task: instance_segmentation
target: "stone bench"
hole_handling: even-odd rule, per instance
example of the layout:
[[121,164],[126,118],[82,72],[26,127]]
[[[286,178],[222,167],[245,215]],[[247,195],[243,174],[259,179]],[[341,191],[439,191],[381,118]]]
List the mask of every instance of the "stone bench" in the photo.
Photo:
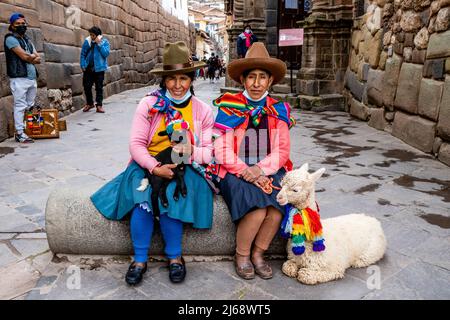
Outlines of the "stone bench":
[[[53,253],[96,255],[132,255],[133,252],[129,229],[129,220],[119,221],[108,220],[101,215],[94,206],[89,197],[101,186],[92,186],[81,189],[57,189],[50,194],[46,208],[46,229],[49,246]],[[215,196],[213,226],[210,230],[193,229],[189,224],[185,226],[183,238],[183,255],[233,255],[235,247],[235,226],[231,220],[227,207],[221,196]],[[160,233],[158,223],[155,229],[150,255],[164,255],[163,242]],[[273,255],[285,255],[285,240],[277,236],[267,253]]]

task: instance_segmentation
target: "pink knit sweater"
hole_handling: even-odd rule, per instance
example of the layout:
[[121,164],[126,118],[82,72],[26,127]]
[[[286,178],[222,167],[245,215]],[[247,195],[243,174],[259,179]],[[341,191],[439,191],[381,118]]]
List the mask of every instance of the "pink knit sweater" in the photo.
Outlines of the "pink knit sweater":
[[[157,160],[149,154],[148,147],[157,129],[163,115],[159,113],[149,119],[148,109],[156,102],[156,97],[148,96],[141,100],[136,110],[132,124],[129,143],[129,149],[132,159],[136,161],[140,166],[147,169],[152,173],[153,169],[159,164]],[[199,138],[192,155],[191,160],[201,164],[207,163],[211,162],[213,154],[212,133],[214,122],[213,112],[210,106],[193,96],[192,98],[192,105],[194,125],[194,133]]]

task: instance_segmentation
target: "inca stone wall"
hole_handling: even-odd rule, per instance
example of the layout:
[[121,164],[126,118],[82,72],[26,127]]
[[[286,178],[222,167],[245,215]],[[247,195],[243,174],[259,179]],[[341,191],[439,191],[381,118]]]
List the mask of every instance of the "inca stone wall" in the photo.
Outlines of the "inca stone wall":
[[365,121],[372,127],[389,132],[409,144],[425,152],[434,154],[441,161],[450,166],[450,0],[420,1],[378,0],[367,2],[366,14],[361,18],[355,20],[352,34],[350,64],[345,77],[345,91],[348,103],[347,109],[354,116]]
[[108,61],[110,67],[106,74],[104,91],[105,97],[126,90],[155,83],[155,78],[148,73],[156,64],[162,61],[162,49],[166,41],[175,41],[182,40],[190,43],[192,50],[194,32],[180,20],[165,11],[160,5],[158,0],[1,0],[0,8],[0,142],[8,137],[7,124],[12,118],[13,101],[6,72],[6,61],[4,51],[3,36],[8,33],[9,17],[14,12],[20,12],[24,14],[29,25],[27,34],[32,40],[43,59],[43,64],[37,65],[39,73],[37,102],[44,107],[57,107],[63,116],[80,109],[84,104],[82,81],[82,71],[79,65],[79,57],[83,41],[89,35],[87,31],[93,25],[99,26],[111,45],[111,52]]

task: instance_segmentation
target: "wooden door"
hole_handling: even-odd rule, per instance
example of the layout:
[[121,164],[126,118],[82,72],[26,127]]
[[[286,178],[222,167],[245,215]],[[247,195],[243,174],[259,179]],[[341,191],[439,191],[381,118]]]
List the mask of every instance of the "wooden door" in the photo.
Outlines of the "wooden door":
[[[297,21],[303,20],[305,17],[304,4],[304,0],[278,0],[278,30],[283,29],[287,29],[298,28]],[[291,61],[295,64],[294,68],[298,70],[301,66],[302,46],[282,47],[278,46],[278,53],[277,57],[282,60],[286,62],[289,68]]]

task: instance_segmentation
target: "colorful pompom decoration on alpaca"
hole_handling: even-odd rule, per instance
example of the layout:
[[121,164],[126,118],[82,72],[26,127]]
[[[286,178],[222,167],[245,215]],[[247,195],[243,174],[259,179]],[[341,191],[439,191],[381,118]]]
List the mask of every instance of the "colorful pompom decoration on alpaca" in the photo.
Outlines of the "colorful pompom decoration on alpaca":
[[302,255],[305,251],[305,242],[308,241],[313,243],[313,251],[319,252],[325,250],[324,240],[322,236],[322,225],[320,220],[320,216],[318,212],[309,208],[299,210],[290,204],[286,206],[286,212],[281,227],[281,235],[286,238],[291,238],[292,252],[296,255]]

